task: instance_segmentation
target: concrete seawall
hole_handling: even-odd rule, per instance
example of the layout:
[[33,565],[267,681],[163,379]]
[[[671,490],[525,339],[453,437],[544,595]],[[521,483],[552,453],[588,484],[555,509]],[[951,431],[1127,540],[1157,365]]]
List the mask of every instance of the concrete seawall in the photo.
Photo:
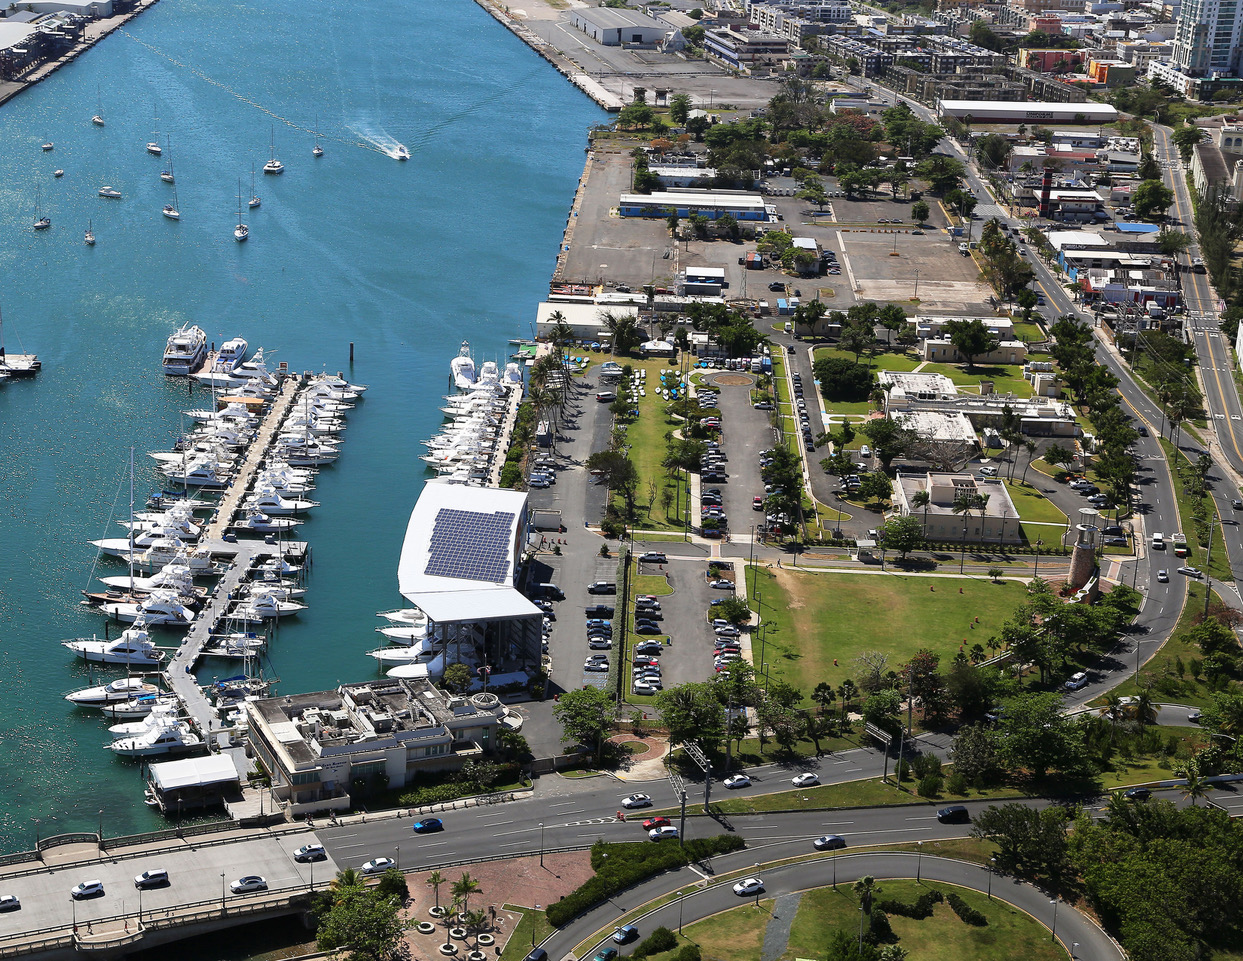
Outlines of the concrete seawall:
[[572,83],[604,109],[611,112],[619,112],[625,105],[621,98],[607,90],[566,57],[521,23],[511,17],[505,9],[490,0],[475,0],[478,5],[530,47]]

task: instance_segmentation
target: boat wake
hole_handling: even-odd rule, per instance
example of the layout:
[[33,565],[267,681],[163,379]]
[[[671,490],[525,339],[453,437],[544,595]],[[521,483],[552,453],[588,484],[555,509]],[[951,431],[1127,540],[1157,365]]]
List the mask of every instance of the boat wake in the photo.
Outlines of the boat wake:
[[393,159],[408,159],[409,151],[404,145],[382,128],[377,129],[369,126],[359,127],[350,126],[349,130],[361,138],[367,146],[380,152]]

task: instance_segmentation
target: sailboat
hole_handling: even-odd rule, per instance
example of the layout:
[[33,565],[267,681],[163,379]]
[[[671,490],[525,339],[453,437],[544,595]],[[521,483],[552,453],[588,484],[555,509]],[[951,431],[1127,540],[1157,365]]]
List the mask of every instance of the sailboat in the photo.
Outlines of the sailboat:
[[173,202],[164,205],[162,212],[165,217],[172,220],[180,220],[180,215],[177,202],[177,195],[176,188],[174,185],[174,195]]
[[36,219],[33,225],[35,230],[47,230],[51,225],[51,221],[49,217],[43,215],[41,208],[41,196],[38,185],[36,182]]
[[155,131],[153,129],[154,139],[146,144],[146,149],[148,153],[159,157],[162,153],[162,149],[158,143],[158,115],[155,116]]
[[85,232],[84,239],[84,243],[89,246],[94,246],[96,241],[93,231],[93,222],[88,219],[88,227]]
[[318,158],[322,157],[324,153],[322,146],[318,143],[318,119],[316,114],[315,122],[314,141],[312,152],[314,158]]
[[171,184],[175,183],[175,179],[173,169],[173,165],[171,157],[171,138],[167,138],[167,143],[170,154],[168,169],[161,171],[160,178],[163,182]]
[[45,153],[54,149],[54,143],[49,141],[43,143],[41,148]]
[[91,118],[91,122],[95,125],[103,127],[105,122],[102,116],[101,98],[97,86],[97,113]]
[[284,170],[284,164],[275,158],[274,147],[274,126],[272,124],[270,138],[270,160],[264,165],[264,174],[282,174]]
[[239,177],[238,188],[238,223],[235,229],[234,234],[235,240],[242,243],[248,239],[249,232],[248,227],[242,220],[241,192],[240,185],[240,179]]
[[253,161],[252,163],[252,196],[248,202],[248,206],[251,210],[259,207],[262,202],[255,191],[255,171]]

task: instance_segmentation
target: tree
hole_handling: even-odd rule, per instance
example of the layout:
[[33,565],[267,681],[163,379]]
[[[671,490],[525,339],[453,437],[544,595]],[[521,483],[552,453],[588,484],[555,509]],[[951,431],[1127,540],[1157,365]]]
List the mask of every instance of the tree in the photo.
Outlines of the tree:
[[997,337],[991,333],[980,319],[951,321],[943,326],[953,346],[967,359],[968,371],[974,370],[974,358],[995,350],[999,342]]
[[1191,126],[1181,126],[1174,131],[1171,138],[1178,149],[1184,163],[1190,160],[1194,147],[1203,141],[1204,132],[1199,127]]
[[885,522],[880,531],[885,549],[898,551],[901,559],[905,559],[909,552],[920,549],[924,541],[923,529],[919,519],[911,514],[903,517],[895,517]]
[[1133,192],[1132,202],[1136,215],[1145,220],[1154,214],[1160,216],[1174,203],[1174,196],[1173,191],[1158,180],[1148,180],[1140,183]]
[[676,94],[671,100],[669,110],[671,119],[677,126],[685,126],[692,106],[692,102],[690,96],[684,93]]
[[1160,164],[1150,151],[1145,153],[1137,169],[1137,176],[1141,181],[1148,180],[1160,180],[1162,176],[1161,168]]
[[874,375],[869,367],[842,357],[830,357],[816,360],[813,364],[813,371],[820,384],[821,393],[827,400],[835,402],[858,402],[866,400],[870,394],[874,383]]
[[857,494],[865,501],[872,500],[878,502],[888,500],[892,494],[892,482],[883,471],[872,471],[861,476]]
[[1192,239],[1187,233],[1166,227],[1158,233],[1158,242],[1161,252],[1167,256],[1173,256],[1188,251],[1192,245]]
[[596,748],[598,755],[613,724],[616,714],[616,706],[612,698],[599,688],[589,687],[583,689],[568,691],[562,694],[553,709],[554,718],[563,726],[562,742],[570,744],[582,744]]
[[827,307],[822,301],[814,300],[799,305],[795,310],[791,318],[796,329],[806,327],[808,336],[814,336],[815,329],[828,311]]
[[829,201],[829,195],[820,179],[816,178],[808,181],[795,196],[809,201],[822,211]]
[[1065,870],[1068,845],[1068,818],[1064,809],[1057,805],[1041,810],[1017,802],[1000,806],[991,806],[975,816],[972,832],[973,837],[992,841],[998,845],[997,862],[1000,870],[1028,877],[1040,876],[1053,879],[1059,878]]
[[992,732],[979,725],[969,725],[960,729],[954,740],[950,753],[955,772],[962,775],[970,785],[982,786],[992,783],[1000,776],[1001,764]]
[[602,316],[605,328],[612,334],[612,344],[614,352],[625,355],[645,340],[645,333],[639,325],[637,316],[633,314],[617,314],[612,311],[603,311]]
[[672,687],[660,692],[655,699],[655,706],[664,727],[668,728],[671,745],[696,740],[709,749],[719,743],[724,735],[725,723],[725,712],[712,682],[690,682]]
[[920,200],[912,204],[911,213],[912,219],[921,226],[926,223],[930,215],[930,208],[927,202]]
[[438,910],[439,906],[438,894],[440,886],[445,883],[445,879],[438,870],[434,870],[425,880],[425,884],[433,888],[434,896],[434,905]]
[[644,102],[636,100],[621,110],[618,116],[617,123],[619,127],[632,129],[650,127],[657,116],[652,107]]
[[472,878],[467,872],[463,872],[459,880],[452,883],[451,892],[455,900],[461,901],[463,911],[469,911],[469,897],[480,890],[480,885],[477,879]]
[[999,717],[997,740],[998,754],[1013,776],[1025,771],[1035,778],[1042,778],[1053,768],[1065,774],[1075,774],[1082,771],[1085,759],[1082,726],[1062,714],[1062,699],[1059,693],[1019,695],[1006,701],[1004,713]]
[[460,694],[468,690],[471,684],[471,675],[469,667],[461,663],[456,663],[448,666],[444,671],[442,679],[442,686],[451,693]]
[[350,957],[364,961],[381,961],[390,957],[401,942],[406,926],[399,916],[401,904],[397,898],[378,894],[379,888],[368,888],[360,883],[339,888],[332,892],[330,905],[318,919],[316,938],[318,949],[329,952],[349,947]]
[[588,457],[585,465],[588,471],[597,474],[610,490],[620,493],[626,501],[629,512],[633,513],[633,504],[639,477],[637,468],[627,455],[619,451],[597,451]]
[[880,689],[884,679],[888,662],[887,655],[879,651],[866,651],[859,654],[856,658],[856,666],[858,685],[863,692],[870,694]]
[[742,626],[750,621],[752,612],[745,600],[735,596],[730,596],[714,607],[714,618],[724,619],[736,626]]

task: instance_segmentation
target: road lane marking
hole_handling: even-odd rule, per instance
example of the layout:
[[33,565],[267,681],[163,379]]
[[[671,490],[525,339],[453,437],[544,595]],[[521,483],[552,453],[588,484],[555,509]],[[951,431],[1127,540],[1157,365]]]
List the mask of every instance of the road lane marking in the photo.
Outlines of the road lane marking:
[[336,847],[343,848],[354,848],[358,847],[365,846],[364,842],[359,842],[354,844],[342,845],[336,845]]

